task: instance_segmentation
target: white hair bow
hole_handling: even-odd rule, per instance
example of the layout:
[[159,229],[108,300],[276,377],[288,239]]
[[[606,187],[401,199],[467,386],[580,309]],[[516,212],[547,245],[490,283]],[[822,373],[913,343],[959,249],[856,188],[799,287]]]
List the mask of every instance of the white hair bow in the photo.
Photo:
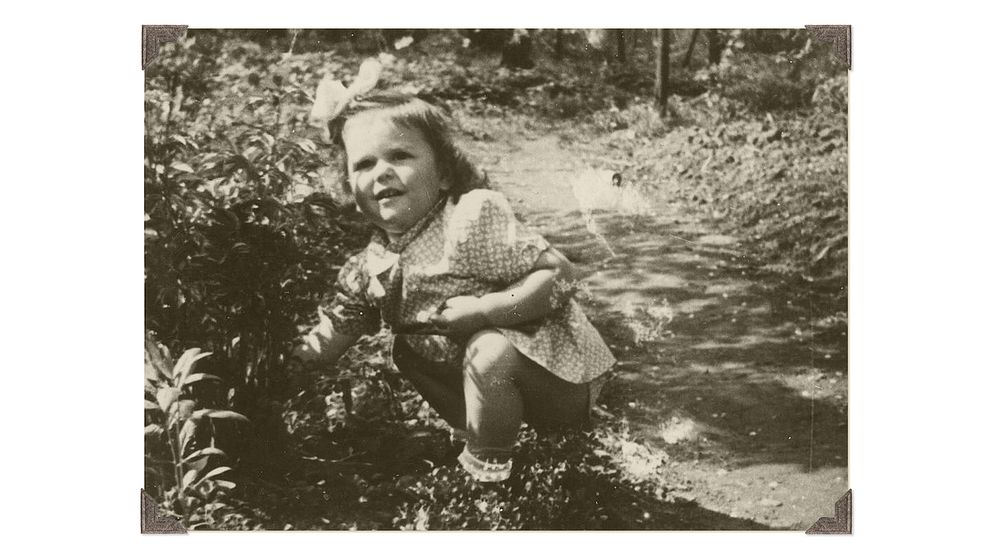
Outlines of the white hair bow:
[[361,65],[357,76],[347,89],[340,80],[335,80],[329,75],[325,76],[319,83],[316,91],[314,104],[311,111],[309,120],[311,125],[321,127],[325,143],[331,141],[328,123],[342,112],[355,97],[369,92],[376,86],[382,71],[382,64],[374,58],[368,58]]

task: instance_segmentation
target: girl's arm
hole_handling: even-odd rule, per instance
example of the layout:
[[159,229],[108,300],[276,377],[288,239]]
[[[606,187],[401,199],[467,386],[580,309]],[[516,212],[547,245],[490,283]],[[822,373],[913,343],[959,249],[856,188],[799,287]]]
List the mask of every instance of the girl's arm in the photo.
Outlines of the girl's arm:
[[313,330],[303,338],[303,343],[294,349],[292,356],[306,362],[334,363],[358,340],[359,336],[340,333],[334,331],[331,321],[323,312],[319,312],[320,322]]
[[574,279],[574,267],[562,254],[553,248],[549,248],[537,259],[531,272],[521,280],[504,290],[487,294],[480,297],[462,296],[449,299],[442,310],[430,318],[431,322],[452,335],[459,336],[469,335],[487,327],[506,327],[539,319],[549,314],[558,306],[557,291],[568,291],[569,289],[556,289],[556,285],[569,285]]
[[490,293],[480,297],[480,303],[488,325],[495,326],[510,326],[543,318],[553,311],[560,303],[557,299],[556,285],[570,285],[574,279],[574,266],[559,252],[553,248],[549,248],[538,258],[532,271],[520,281],[501,291]]

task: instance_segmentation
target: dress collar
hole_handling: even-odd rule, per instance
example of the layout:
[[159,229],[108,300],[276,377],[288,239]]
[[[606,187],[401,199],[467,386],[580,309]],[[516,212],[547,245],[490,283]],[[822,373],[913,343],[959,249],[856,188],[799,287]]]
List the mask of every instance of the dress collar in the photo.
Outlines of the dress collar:
[[380,229],[376,228],[373,234],[372,242],[380,246],[383,250],[397,254],[402,253],[427,227],[442,210],[445,206],[447,201],[447,196],[442,195],[441,199],[417,222],[397,239],[390,241],[388,235]]

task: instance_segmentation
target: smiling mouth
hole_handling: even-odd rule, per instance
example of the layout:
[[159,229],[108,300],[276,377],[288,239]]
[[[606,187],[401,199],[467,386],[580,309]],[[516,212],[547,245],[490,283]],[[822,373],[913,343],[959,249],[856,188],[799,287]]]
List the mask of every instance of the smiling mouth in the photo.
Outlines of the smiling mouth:
[[404,193],[400,191],[392,188],[387,188],[379,192],[374,195],[374,201],[380,201],[399,196]]

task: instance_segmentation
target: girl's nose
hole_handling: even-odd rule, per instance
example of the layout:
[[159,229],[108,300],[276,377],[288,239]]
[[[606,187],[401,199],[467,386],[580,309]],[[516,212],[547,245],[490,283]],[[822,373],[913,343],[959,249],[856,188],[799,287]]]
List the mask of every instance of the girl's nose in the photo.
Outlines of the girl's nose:
[[380,183],[389,180],[391,180],[396,177],[395,172],[391,165],[382,161],[376,169],[375,180]]

